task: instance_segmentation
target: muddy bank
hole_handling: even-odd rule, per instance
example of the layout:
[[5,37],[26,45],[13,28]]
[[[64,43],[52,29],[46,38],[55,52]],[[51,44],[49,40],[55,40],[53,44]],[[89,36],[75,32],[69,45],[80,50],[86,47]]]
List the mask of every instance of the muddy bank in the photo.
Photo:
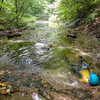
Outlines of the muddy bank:
[[21,36],[21,32],[27,28],[25,27],[21,27],[23,28],[12,28],[0,29],[0,38],[3,37],[7,37],[8,39],[16,37]]
[[[87,38],[86,37],[85,42],[91,40],[90,44],[89,42],[90,46],[82,48],[81,50],[84,52],[91,53],[91,56],[97,60],[97,62],[100,61],[100,17],[95,18],[90,24],[85,24],[78,26],[75,28],[74,28],[72,32],[77,36],[78,35],[80,38],[80,33],[81,34],[85,35],[89,37],[91,38]],[[84,41],[85,40],[81,40],[82,44]],[[95,40],[92,40],[92,38],[95,38]],[[77,42],[78,36],[76,39]],[[95,41],[98,41],[96,44]],[[82,37],[84,36],[81,35],[81,36]]]
[[83,31],[85,34],[90,35],[94,35],[100,42],[100,17],[96,17],[90,24],[84,24],[79,26],[74,29],[77,31]]

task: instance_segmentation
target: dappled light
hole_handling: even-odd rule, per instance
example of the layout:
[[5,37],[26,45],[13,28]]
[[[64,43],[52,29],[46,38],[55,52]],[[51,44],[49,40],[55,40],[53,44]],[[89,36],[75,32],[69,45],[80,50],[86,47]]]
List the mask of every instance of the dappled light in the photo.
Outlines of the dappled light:
[[20,0],[1,0],[0,3],[0,99],[5,100],[47,100],[99,100],[100,98],[100,39],[100,6],[99,8],[100,3],[99,0],[83,0],[79,1],[75,0]]

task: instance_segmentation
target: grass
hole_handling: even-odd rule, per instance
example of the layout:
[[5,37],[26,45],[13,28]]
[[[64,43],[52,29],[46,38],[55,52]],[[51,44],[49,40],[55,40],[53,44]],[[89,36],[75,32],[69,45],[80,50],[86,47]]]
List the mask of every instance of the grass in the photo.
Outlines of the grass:
[[1,24],[0,25],[0,30],[5,30],[5,26]]

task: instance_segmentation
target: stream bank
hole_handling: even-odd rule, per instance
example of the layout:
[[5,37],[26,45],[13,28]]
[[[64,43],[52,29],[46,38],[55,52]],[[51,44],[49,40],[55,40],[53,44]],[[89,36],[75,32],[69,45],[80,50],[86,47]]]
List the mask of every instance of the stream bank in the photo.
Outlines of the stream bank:
[[[98,44],[100,41],[100,17],[96,17],[90,24],[84,24],[79,26],[73,29],[77,32],[78,31],[82,32],[87,35],[90,36],[91,39],[91,36],[95,37],[98,41],[98,43],[93,46],[92,44],[90,48],[92,49],[90,51],[88,48],[85,50],[83,51],[90,52],[94,55],[92,55],[99,63],[100,59],[100,44]],[[93,42],[95,42],[94,40]]]
[[16,37],[17,37],[21,36],[21,32],[26,29],[26,27],[22,27],[20,28],[12,28],[0,29],[0,38],[5,37],[7,37],[9,39]]

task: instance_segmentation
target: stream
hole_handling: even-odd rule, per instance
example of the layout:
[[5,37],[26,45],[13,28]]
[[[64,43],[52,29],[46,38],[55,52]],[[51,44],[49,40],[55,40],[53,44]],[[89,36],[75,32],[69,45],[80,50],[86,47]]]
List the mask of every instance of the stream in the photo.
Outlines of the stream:
[[[71,63],[81,68],[81,65],[79,61],[79,56],[82,56],[84,61],[86,62],[87,66],[93,70],[99,77],[100,79],[100,69],[99,67],[100,63],[97,63],[89,52],[87,53],[82,51],[82,48],[90,47],[91,50],[91,46],[94,46],[99,44],[98,40],[93,36],[89,36],[85,34],[81,33],[77,33],[78,37],[74,40],[68,39],[67,37],[68,31],[69,29],[60,25],[57,23],[55,23],[47,21],[37,21],[34,23],[28,23],[27,25],[27,29],[22,32],[22,36],[13,38],[8,40],[9,39],[3,39],[0,43],[0,70],[11,72],[10,71],[14,72],[12,73],[7,73],[3,75],[3,79],[1,82],[10,82],[13,84],[18,84],[24,87],[25,87],[25,91],[17,92],[16,92],[12,94],[12,98],[8,96],[0,95],[1,99],[4,100],[32,100],[31,96],[29,96],[26,92],[31,90],[27,90],[27,89],[36,88],[37,92],[43,100],[73,100],[73,98],[78,98],[80,100],[84,100],[87,98],[91,99],[91,95],[83,91],[83,87],[85,88],[89,86],[88,84],[80,82],[76,79],[80,77],[80,75],[73,70],[67,63],[64,59],[64,57],[67,57]],[[0,79],[2,78],[1,74]]]

